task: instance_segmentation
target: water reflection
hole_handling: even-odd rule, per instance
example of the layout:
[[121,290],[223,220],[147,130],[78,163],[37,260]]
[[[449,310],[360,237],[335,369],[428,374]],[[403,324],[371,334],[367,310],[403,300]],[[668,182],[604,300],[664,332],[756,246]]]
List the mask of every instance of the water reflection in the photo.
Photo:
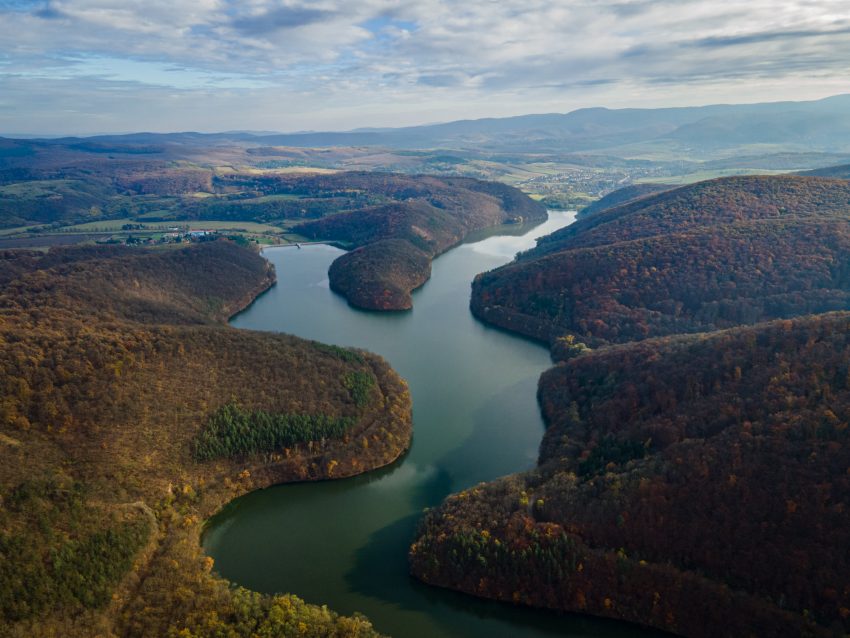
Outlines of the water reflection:
[[431,280],[414,294],[413,312],[384,314],[355,310],[326,287],[328,267],[341,251],[322,245],[267,250],[265,254],[276,266],[279,283],[233,321],[236,327],[287,332],[325,342],[364,348],[382,354],[409,383],[414,403],[414,443],[406,458],[391,467],[347,480],[280,486],[246,495],[231,504],[211,521],[203,542],[222,576],[256,590],[267,592],[289,591],[343,613],[366,613],[379,631],[398,636],[630,636],[642,634],[632,627],[574,616],[562,616],[492,603],[422,585],[408,576],[406,553],[423,509],[438,504],[449,494],[476,483],[533,466],[544,428],[536,401],[536,384],[540,373],[550,365],[548,350],[540,345],[476,322],[468,310],[470,283],[476,274],[508,262],[516,252],[533,247],[535,238],[570,223],[571,213],[552,213],[548,221],[535,227],[515,226],[484,234],[434,260]]

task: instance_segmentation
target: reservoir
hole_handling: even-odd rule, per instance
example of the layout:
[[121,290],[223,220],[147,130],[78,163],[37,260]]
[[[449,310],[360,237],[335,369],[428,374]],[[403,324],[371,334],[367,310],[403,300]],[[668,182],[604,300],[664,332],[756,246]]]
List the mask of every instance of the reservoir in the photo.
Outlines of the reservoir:
[[289,592],[343,614],[366,614],[379,632],[398,637],[443,637],[648,636],[656,634],[618,623],[571,615],[563,616],[491,602],[424,585],[408,576],[407,551],[423,509],[437,505],[451,493],[494,478],[533,467],[544,428],[535,396],[538,377],[551,363],[547,347],[477,322],[469,310],[470,284],[476,274],[509,262],[517,252],[533,247],[536,239],[574,221],[574,213],[551,212],[548,221],[535,227],[505,227],[471,238],[434,261],[431,279],[413,295],[413,311],[398,313],[359,312],[328,288],[327,268],[342,251],[326,245],[268,248],[262,254],[276,266],[278,283],[232,321],[233,326],[245,329],[284,332],[332,344],[362,348],[382,355],[408,381],[413,400],[414,436],[411,452],[390,467],[350,479],[278,486],[248,494],[230,503],[210,521],[202,543],[220,574],[231,581],[261,593]]

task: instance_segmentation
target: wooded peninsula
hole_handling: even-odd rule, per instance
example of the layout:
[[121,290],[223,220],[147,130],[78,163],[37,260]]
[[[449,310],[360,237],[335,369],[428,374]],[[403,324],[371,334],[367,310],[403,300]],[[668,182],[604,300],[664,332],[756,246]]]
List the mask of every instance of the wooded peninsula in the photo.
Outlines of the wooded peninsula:
[[232,329],[223,323],[274,282],[275,272],[255,251],[224,239],[191,246],[156,250],[121,247],[78,247],[39,252],[15,251],[0,254],[0,383],[2,387],[0,450],[0,623],[11,636],[252,636],[257,635],[376,636],[369,622],[361,617],[342,617],[289,595],[265,596],[232,586],[214,574],[213,560],[203,555],[199,545],[202,522],[235,496],[275,483],[351,476],[393,462],[411,445],[411,406],[406,384],[378,356],[287,336]]

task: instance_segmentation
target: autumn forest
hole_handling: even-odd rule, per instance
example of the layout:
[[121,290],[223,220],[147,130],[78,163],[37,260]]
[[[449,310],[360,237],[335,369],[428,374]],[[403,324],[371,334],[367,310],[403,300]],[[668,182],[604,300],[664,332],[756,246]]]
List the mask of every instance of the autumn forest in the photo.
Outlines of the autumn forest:
[[848,540],[850,501],[848,322],[847,236],[850,195],[847,181],[786,176],[725,178],[638,197],[585,215],[580,221],[545,238],[510,264],[475,279],[471,310],[482,319],[547,342],[558,365],[541,376],[538,395],[547,425],[536,469],[457,494],[425,518],[409,553],[413,573],[427,582],[499,600],[623,619],[686,636],[832,636],[850,631]]
[[[656,631],[695,638],[785,636],[835,637],[850,634],[850,194],[846,163],[788,174],[737,174],[673,183],[649,178],[661,163],[591,156],[540,156],[496,149],[467,173],[449,152],[283,146],[263,136],[143,135],[0,142],[0,631],[10,636],[206,637],[377,636],[383,620],[283,591],[260,593],[224,579],[200,542],[211,518],[240,497],[277,484],[343,480],[382,468],[406,489],[416,514],[369,532],[355,559],[396,570],[422,606],[381,600],[408,613],[430,613],[438,599],[438,587],[536,612],[547,624],[599,616],[589,631]],[[482,367],[526,365],[481,349],[438,382],[501,397],[526,391],[534,414],[503,410],[518,431],[532,422],[536,457],[468,488],[435,465],[410,463],[416,390],[393,369],[393,358],[285,334],[275,323],[265,332],[228,325],[233,317],[277,291],[290,272],[273,266],[266,248],[304,255],[312,248],[334,254],[309,280],[310,289],[374,326],[410,325],[441,254],[478,247],[482,237],[524,241],[557,217],[561,227],[515,254],[482,251],[485,267],[464,274],[460,310],[484,345],[495,335],[543,353],[532,377],[481,390]],[[466,406],[477,429],[464,432],[447,405],[439,417],[454,436],[448,457],[478,445],[489,455],[491,406]],[[607,185],[579,198],[549,191],[564,161],[587,183]],[[402,336],[394,345],[444,357],[453,340],[386,330]],[[380,555],[382,534],[410,522],[395,556]],[[592,202],[573,215],[547,212],[545,201]],[[442,491],[423,511],[426,480]],[[325,512],[315,525],[342,525]],[[521,622],[507,621],[499,629],[526,630]],[[299,306],[299,297],[282,295],[282,305]],[[805,168],[826,158],[806,156]],[[800,158],[782,154],[781,165]]]

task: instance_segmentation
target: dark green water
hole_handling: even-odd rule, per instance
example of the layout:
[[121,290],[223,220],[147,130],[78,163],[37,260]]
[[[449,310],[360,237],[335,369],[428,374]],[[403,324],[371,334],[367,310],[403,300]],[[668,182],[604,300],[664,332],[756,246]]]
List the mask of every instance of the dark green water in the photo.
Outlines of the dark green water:
[[203,543],[222,577],[261,592],[290,592],[348,615],[357,610],[367,615],[379,631],[398,637],[455,636],[507,637],[651,635],[625,625],[576,616],[562,616],[489,602],[423,585],[408,576],[406,554],[423,508],[437,505],[451,492],[533,466],[544,428],[536,401],[536,379],[551,363],[546,347],[481,324],[468,310],[470,283],[476,274],[510,261],[515,253],[533,246],[535,238],[572,222],[573,214],[552,212],[548,222],[533,229],[502,229],[512,234],[491,236],[458,247],[434,261],[432,279],[414,294],[413,312],[388,314],[357,311],[328,289],[327,268],[341,251],[324,245],[267,249],[263,254],[277,267],[278,283],[231,323],[240,328],[285,332],[324,342],[364,348],[383,355],[409,383],[414,405],[414,442],[409,454],[391,467],[352,479],[272,487],[238,498],[211,520]]

